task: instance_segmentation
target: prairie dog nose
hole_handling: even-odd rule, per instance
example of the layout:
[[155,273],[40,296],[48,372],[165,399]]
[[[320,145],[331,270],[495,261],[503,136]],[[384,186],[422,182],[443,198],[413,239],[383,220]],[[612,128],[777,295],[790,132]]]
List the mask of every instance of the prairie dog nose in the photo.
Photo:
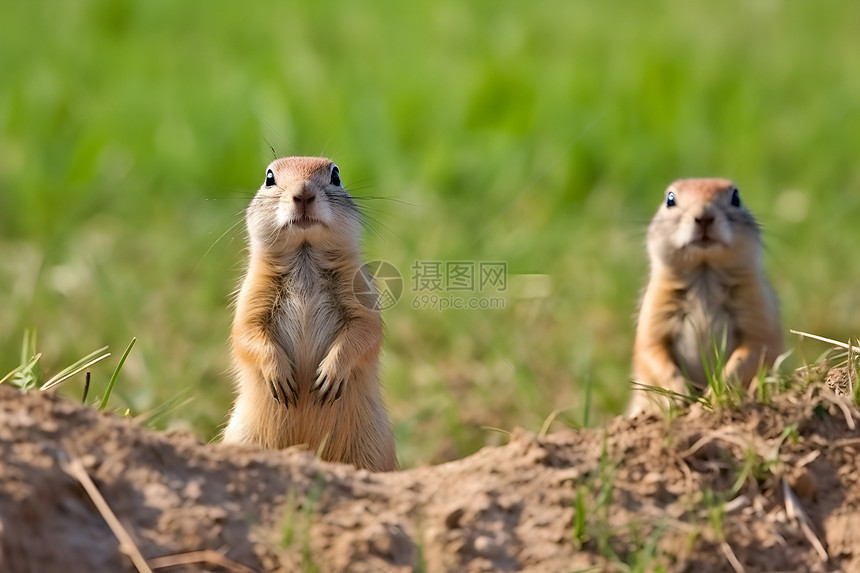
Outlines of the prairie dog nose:
[[696,224],[705,230],[716,220],[713,214],[709,212],[706,212],[695,218]]
[[313,203],[316,197],[316,192],[307,188],[308,187],[303,187],[301,192],[294,195],[293,198],[294,203],[299,206],[308,206]]

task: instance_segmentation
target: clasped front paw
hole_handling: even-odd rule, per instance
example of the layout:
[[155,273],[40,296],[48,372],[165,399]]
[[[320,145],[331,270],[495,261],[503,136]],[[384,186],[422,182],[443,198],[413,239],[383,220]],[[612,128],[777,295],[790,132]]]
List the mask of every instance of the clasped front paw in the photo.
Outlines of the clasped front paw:
[[340,399],[345,383],[345,376],[341,375],[324,361],[322,362],[317,370],[311,390],[314,395],[314,404],[323,403],[332,403]]
[[297,402],[298,394],[298,389],[295,381],[291,375],[275,376],[267,377],[267,384],[272,395],[275,400],[286,407],[295,407]]

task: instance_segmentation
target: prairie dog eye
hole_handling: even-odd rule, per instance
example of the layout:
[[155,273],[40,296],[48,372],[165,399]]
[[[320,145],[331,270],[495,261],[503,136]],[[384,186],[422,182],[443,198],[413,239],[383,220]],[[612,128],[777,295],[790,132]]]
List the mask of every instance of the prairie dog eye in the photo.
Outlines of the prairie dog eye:
[[675,197],[675,193],[671,191],[667,194],[666,205],[668,207],[674,207],[676,204]]
[[276,183],[274,174],[272,170],[268,169],[266,173],[265,186],[268,187],[274,186]]
[[331,179],[330,184],[337,186],[341,186],[341,180],[339,175],[339,171],[338,166],[334,165],[331,172]]
[[737,207],[741,207],[741,202],[739,194],[739,191],[737,187],[732,187],[732,192],[730,201],[732,206]]

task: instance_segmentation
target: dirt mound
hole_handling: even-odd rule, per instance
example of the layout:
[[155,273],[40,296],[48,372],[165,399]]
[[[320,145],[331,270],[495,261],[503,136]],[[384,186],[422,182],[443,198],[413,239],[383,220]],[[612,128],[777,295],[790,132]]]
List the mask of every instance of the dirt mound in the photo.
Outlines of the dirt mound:
[[[770,404],[748,404],[739,411],[712,413],[698,407],[673,420],[617,420],[605,430],[571,431],[540,438],[517,430],[506,447],[488,448],[454,463],[387,474],[373,474],[323,462],[302,451],[258,452],[201,443],[188,434],[156,434],[126,419],[100,413],[55,397],[0,386],[0,571],[20,573],[136,571],[129,555],[138,550],[150,568],[174,571],[555,571],[598,570],[755,571],[860,571],[860,491],[857,450],[860,440],[854,426],[859,412],[823,384],[773,398]],[[108,524],[111,510],[129,537],[122,546]],[[100,510],[93,501],[101,494],[105,503]],[[97,492],[82,485],[90,476]]]

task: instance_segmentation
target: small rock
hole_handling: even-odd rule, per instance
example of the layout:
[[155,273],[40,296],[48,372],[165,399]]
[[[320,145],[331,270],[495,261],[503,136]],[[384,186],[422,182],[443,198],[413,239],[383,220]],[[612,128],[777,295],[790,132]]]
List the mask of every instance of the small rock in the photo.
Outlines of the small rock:
[[495,539],[488,535],[481,535],[475,539],[474,544],[475,551],[480,555],[491,559],[495,559],[504,555],[505,551],[500,539]]
[[188,482],[184,489],[183,493],[184,497],[188,500],[193,501],[199,500],[202,494],[202,484],[200,480],[193,480]]

